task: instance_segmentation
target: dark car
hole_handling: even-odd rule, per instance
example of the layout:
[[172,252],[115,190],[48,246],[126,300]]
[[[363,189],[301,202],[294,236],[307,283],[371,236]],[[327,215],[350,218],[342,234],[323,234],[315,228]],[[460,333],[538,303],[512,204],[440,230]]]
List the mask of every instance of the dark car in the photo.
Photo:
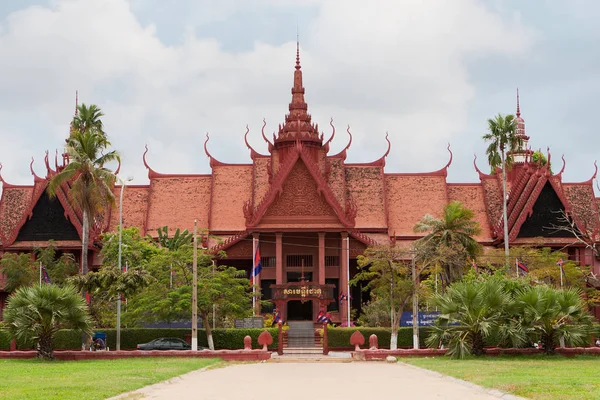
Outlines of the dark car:
[[137,345],[137,350],[191,350],[191,345],[187,343],[183,340],[178,338],[159,338],[146,343]]

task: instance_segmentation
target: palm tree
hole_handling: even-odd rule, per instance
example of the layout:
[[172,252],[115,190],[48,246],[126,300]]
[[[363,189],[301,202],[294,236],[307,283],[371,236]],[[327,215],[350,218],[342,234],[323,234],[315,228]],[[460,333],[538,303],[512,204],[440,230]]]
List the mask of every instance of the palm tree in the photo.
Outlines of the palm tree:
[[516,135],[517,123],[514,115],[508,115],[504,117],[499,113],[494,119],[488,119],[488,126],[489,132],[483,136],[483,139],[490,142],[486,152],[489,164],[493,170],[501,166],[502,170],[503,188],[503,210],[504,242],[506,263],[508,266],[509,246],[507,208],[507,183],[506,172],[512,163],[512,154],[518,147],[522,145],[522,140]]
[[572,288],[561,290],[542,285],[529,287],[521,292],[516,298],[517,306],[517,314],[521,315],[523,325],[531,335],[532,341],[540,341],[546,354],[553,354],[556,345],[563,340],[570,345],[584,345],[589,342],[589,337],[592,331],[592,318],[587,311],[587,307],[581,297],[580,290]]
[[99,131],[93,125],[89,125],[84,131],[73,129],[67,143],[66,152],[69,156],[69,164],[57,174],[50,179],[47,190],[51,198],[55,197],[62,184],[68,183],[72,197],[82,211],[83,215],[82,230],[82,273],[86,274],[88,270],[88,247],[90,222],[108,206],[114,204],[114,195],[112,191],[116,178],[113,172],[103,166],[108,163],[120,159],[118,153],[114,150],[104,154],[110,143],[103,132]]
[[72,122],[72,129],[76,131],[83,132],[91,130],[105,137],[105,134],[101,117],[104,116],[100,108],[93,104],[88,107],[83,102],[82,105],[77,107],[77,112]]
[[480,228],[478,222],[473,220],[474,216],[473,211],[465,207],[458,201],[452,201],[444,207],[441,219],[439,219],[427,214],[414,226],[413,230],[418,233],[430,232],[427,235],[415,242],[419,261],[426,265],[439,265],[442,269],[442,279],[444,283],[448,284],[460,278],[463,269],[466,264],[468,258],[474,258],[481,250],[481,245],[472,237],[480,234]]
[[21,287],[8,298],[6,307],[3,316],[6,329],[12,337],[28,342],[33,341],[37,342],[38,357],[45,360],[54,360],[53,349],[53,341],[56,333],[61,329],[75,329],[80,330],[87,335],[91,335],[92,331],[91,319],[88,314],[86,304],[82,297],[78,294],[75,288],[71,286],[60,287],[50,284]]
[[487,340],[493,339],[499,342],[510,341],[514,347],[520,347],[526,343],[526,336],[521,326],[516,319],[510,319],[513,300],[510,292],[505,286],[504,282],[498,279],[489,279],[484,281],[458,282],[450,286],[446,293],[433,295],[433,303],[439,307],[441,315],[435,323],[427,340],[427,345],[431,347],[437,347],[443,344],[448,345],[448,354],[454,358],[463,358],[469,354],[481,355],[485,352],[484,345]]

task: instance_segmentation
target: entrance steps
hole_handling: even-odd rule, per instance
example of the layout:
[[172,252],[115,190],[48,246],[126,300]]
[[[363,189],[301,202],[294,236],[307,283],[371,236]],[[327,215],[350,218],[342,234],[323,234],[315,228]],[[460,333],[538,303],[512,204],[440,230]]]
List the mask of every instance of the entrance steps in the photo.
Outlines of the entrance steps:
[[316,363],[314,362],[323,363],[347,363],[352,362],[351,353],[330,353],[330,355],[323,355],[322,352],[318,354],[287,354],[284,349],[284,355],[279,355],[276,353],[272,353],[271,358],[266,362],[283,363]]
[[288,321],[289,330],[287,332],[287,345],[287,349],[294,348],[294,349],[303,348],[317,348],[320,344],[320,338],[315,333],[314,323],[311,321]]

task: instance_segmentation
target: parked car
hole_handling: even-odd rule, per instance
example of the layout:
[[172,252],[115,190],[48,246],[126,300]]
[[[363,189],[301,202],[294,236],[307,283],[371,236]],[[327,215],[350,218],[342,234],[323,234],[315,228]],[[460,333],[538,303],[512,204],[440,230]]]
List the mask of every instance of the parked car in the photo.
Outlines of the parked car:
[[191,350],[191,345],[179,338],[159,338],[151,341],[147,343],[137,345],[138,350]]

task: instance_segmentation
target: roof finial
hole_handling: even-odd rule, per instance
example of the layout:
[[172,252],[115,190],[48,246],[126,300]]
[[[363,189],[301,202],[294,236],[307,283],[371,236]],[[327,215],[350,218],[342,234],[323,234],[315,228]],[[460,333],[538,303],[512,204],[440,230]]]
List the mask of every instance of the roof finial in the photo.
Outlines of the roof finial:
[[295,69],[298,70],[300,70],[301,66],[300,65],[299,46],[299,34],[298,25],[297,28],[297,47],[296,64]]
[[519,117],[520,117],[521,114],[520,109],[519,94],[519,90],[517,86],[517,107],[516,116]]
[[76,90],[76,101],[75,114],[77,117],[78,113],[78,90]]

